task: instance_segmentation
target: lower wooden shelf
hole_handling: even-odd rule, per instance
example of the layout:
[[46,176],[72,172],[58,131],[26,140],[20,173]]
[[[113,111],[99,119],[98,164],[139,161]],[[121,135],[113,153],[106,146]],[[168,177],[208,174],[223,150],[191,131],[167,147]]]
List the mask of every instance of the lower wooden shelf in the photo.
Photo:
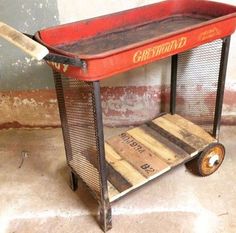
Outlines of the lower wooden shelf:
[[146,183],[150,181],[180,164],[190,159],[195,156],[211,143],[216,142],[216,139],[211,136],[205,130],[189,121],[177,115],[165,114],[139,127],[134,128],[124,133],[106,140],[105,146],[107,166],[108,168],[108,187],[110,202],[114,201]]

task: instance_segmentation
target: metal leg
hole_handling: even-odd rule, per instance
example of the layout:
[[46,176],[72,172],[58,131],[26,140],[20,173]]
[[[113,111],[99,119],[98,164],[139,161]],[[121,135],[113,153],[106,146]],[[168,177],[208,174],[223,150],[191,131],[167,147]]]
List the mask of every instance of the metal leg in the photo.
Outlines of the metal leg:
[[107,179],[107,173],[105,156],[104,139],[103,127],[102,110],[101,99],[100,88],[100,84],[97,80],[96,82],[93,82],[94,94],[95,110],[97,129],[97,136],[96,134],[97,142],[97,147],[99,151],[99,156],[98,160],[99,164],[100,179],[101,189],[101,198],[99,207],[100,211],[100,217],[99,222],[101,226],[101,227],[104,231],[105,232],[112,228],[112,220],[111,209],[108,196]]
[[104,205],[100,204],[99,209],[99,223],[103,231],[106,232],[112,228],[112,212],[110,204],[106,205]]
[[230,37],[226,37],[225,39],[224,37],[222,51],[220,68],[218,85],[216,103],[215,116],[214,121],[213,136],[218,139],[219,139],[220,128],[222,111],[224,94],[225,84],[226,75],[227,69],[228,59],[230,43]]
[[[74,192],[77,188],[77,177],[80,177],[91,190],[100,207],[99,222],[104,231],[111,229],[111,209],[108,195],[107,180],[107,172],[105,156],[104,139],[102,113],[100,89],[100,84],[98,81],[92,82],[88,82],[64,80],[58,72],[54,72],[54,75],[60,114],[67,157],[67,161],[72,170],[70,175],[71,187]],[[83,108],[80,106],[86,106],[83,101],[80,100],[81,96],[79,92],[85,92],[81,94],[89,100],[88,109]],[[73,101],[69,100],[73,97]],[[90,174],[94,172],[96,174]]]
[[173,57],[172,55],[171,70],[171,84],[170,101],[170,111],[173,116],[176,112],[176,96],[177,80],[177,76],[178,60],[178,55],[174,55]]
[[76,191],[78,188],[78,179],[76,175],[73,171],[70,171],[70,186],[73,191]]

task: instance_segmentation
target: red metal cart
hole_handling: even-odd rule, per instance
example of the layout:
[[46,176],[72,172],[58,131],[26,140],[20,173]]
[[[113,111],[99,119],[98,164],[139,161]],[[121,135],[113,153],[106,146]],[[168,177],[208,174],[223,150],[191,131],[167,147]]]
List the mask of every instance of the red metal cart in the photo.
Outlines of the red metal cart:
[[[100,220],[101,226],[105,232],[111,228],[111,203],[155,178],[179,165],[192,160],[196,162],[196,167],[200,175],[205,176],[210,175],[218,169],[224,158],[225,153],[224,146],[218,142],[218,138],[220,125],[226,72],[231,34],[235,31],[236,23],[236,7],[211,1],[197,0],[168,0],[162,2],[118,13],[73,23],[45,29],[38,32],[32,38],[40,43],[40,46],[20,34],[4,24],[0,25],[0,34],[31,54],[45,59],[53,69],[62,125],[68,165],[71,170],[71,188],[76,191],[78,178],[86,184],[100,206]],[[104,141],[102,113],[100,90],[100,81],[113,75],[133,69],[170,56],[172,62],[171,73],[170,113],[162,113],[151,121]],[[204,116],[209,125],[200,127],[194,118],[187,120],[184,116],[189,114],[178,108],[176,97],[181,97],[181,84],[188,88],[200,78],[207,83],[204,87],[212,90],[211,103]],[[188,100],[191,105],[191,98],[205,98],[199,93],[191,93]],[[201,69],[205,75],[199,74]]]

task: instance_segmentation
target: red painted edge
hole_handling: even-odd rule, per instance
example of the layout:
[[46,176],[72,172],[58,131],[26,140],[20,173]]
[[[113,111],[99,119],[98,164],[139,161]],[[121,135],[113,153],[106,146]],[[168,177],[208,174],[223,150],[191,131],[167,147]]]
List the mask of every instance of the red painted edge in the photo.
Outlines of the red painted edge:
[[78,67],[69,66],[52,62],[48,64],[54,69],[64,74],[65,76],[86,81],[95,81],[104,79],[116,74],[124,72],[144,65],[185,51],[220,38],[228,36],[235,31],[236,23],[236,7],[209,1],[177,0],[166,1],[131,10],[87,20],[64,25],[43,30],[36,34],[36,39],[41,43],[45,45],[52,51],[71,57],[75,57],[77,55],[56,49],[54,45],[61,44],[66,44],[83,39],[98,35],[109,31],[155,20],[178,14],[190,14],[197,13],[213,17],[215,18],[206,22],[171,33],[156,38],[104,53],[91,55],[80,55],[79,58],[84,59],[87,63],[87,69],[82,69]]

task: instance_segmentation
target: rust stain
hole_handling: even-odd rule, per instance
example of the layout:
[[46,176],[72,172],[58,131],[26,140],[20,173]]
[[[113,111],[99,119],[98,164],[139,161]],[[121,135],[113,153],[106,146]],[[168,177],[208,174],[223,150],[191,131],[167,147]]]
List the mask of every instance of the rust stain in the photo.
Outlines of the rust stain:
[[10,129],[14,128],[15,129],[22,128],[33,129],[38,128],[42,129],[59,128],[61,127],[61,124],[57,125],[28,125],[30,124],[26,125],[23,125],[16,121],[12,122],[8,122],[1,124],[0,125],[0,130],[5,129]]
[[0,123],[0,129],[5,128],[14,127],[19,128],[24,127],[31,128],[38,127],[43,128],[48,126],[53,127],[59,127],[60,123],[57,104],[56,95],[54,90],[34,90],[32,91],[18,91],[0,92],[0,116],[1,114]]
[[166,103],[166,99],[168,99],[168,90],[165,90],[165,87],[153,86],[155,87],[146,86],[134,87],[115,87],[109,88],[105,87],[101,89],[102,97],[103,113],[104,121],[107,126],[126,126],[131,124],[136,125],[140,124],[155,117],[160,111],[166,107],[163,103]]
[[236,91],[228,90],[225,92],[224,99],[224,104],[232,107],[236,107]]

